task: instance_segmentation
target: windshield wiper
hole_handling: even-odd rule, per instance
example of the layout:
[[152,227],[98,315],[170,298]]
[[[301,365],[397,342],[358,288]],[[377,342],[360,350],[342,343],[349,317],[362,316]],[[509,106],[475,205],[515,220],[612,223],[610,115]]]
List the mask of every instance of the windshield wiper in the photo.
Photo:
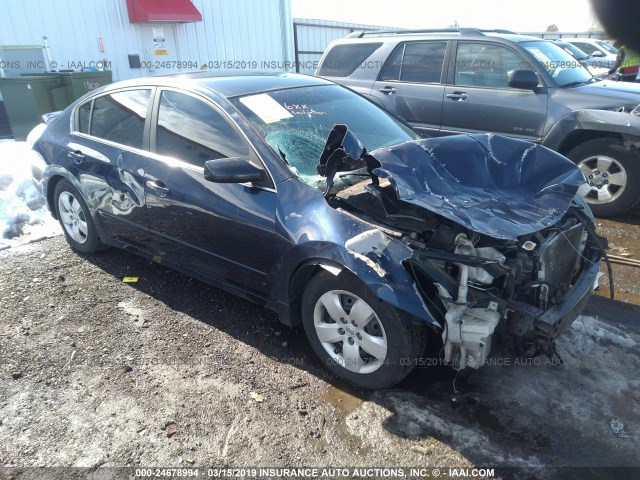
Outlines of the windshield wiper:
[[580,85],[590,83],[592,83],[592,80],[588,80],[584,81],[576,81],[568,83],[569,84],[562,85],[562,88]]
[[285,164],[289,165],[289,163],[286,158],[286,154],[282,151],[279,145],[278,146],[278,152]]

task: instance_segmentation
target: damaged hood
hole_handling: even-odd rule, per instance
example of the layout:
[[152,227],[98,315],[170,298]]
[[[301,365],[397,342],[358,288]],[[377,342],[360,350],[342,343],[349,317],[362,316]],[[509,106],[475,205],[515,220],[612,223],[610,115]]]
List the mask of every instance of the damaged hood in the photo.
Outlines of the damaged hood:
[[419,206],[455,222],[473,231],[499,239],[516,240],[519,236],[537,231],[555,224],[566,212],[579,187],[585,180],[583,174],[572,162],[561,155],[544,147],[527,142],[495,135],[457,135],[409,142],[369,152],[382,165],[372,171],[378,177],[388,179],[395,189],[400,200]]

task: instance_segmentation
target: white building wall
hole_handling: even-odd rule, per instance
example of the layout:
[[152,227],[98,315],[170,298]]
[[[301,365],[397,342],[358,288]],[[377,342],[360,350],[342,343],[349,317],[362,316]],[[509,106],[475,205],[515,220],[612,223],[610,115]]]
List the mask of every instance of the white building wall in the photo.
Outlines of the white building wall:
[[[143,24],[130,24],[125,0],[0,0],[0,45],[43,45],[43,36],[47,36],[50,60],[57,69],[78,69],[78,64],[87,66],[105,59],[110,62],[115,80],[170,72],[162,69],[150,72],[146,69],[133,69],[129,68],[128,54],[139,54],[141,59],[145,59],[143,32]],[[221,67],[220,62],[232,61],[234,66],[253,66],[245,62],[257,62],[259,68],[266,61],[281,63],[294,60],[293,33],[290,0],[191,0],[203,17],[203,22],[166,24],[167,29],[175,28],[178,60],[194,62],[216,69]],[[99,37],[104,47],[104,54],[99,50]]]
[[355,31],[368,30],[393,29],[389,27],[331,21],[326,20],[306,19],[296,18],[294,21],[295,34],[297,42],[298,58],[298,71],[301,73],[313,74],[318,64],[322,54],[331,41],[343,38]]
[[228,61],[238,64],[257,62],[259,67],[263,62],[292,60],[294,56],[292,19],[290,8],[290,0],[194,0],[194,4],[202,14],[203,22],[178,25],[177,29],[179,46],[184,59],[197,58],[206,63]]

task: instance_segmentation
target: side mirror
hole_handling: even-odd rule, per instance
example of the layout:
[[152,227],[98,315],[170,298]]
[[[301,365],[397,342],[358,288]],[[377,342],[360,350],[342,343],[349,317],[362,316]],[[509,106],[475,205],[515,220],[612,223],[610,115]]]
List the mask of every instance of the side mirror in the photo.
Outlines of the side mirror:
[[208,160],[204,166],[204,178],[209,181],[217,183],[235,183],[256,182],[261,181],[264,177],[265,173],[263,169],[256,166],[247,160],[233,157],[235,158],[224,158]]
[[598,50],[596,50],[589,56],[594,57],[605,57],[605,54],[602,52]]
[[538,75],[534,71],[527,69],[516,69],[508,72],[508,86],[512,88],[522,89],[529,90],[535,90],[538,85],[539,81]]

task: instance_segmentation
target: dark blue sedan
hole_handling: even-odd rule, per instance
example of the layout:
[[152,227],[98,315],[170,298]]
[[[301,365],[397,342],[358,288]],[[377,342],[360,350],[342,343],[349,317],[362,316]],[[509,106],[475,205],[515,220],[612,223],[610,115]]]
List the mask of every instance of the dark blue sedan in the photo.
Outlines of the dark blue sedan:
[[556,338],[574,321],[592,294],[605,241],[595,234],[591,212],[575,193],[585,177],[570,161],[548,149],[522,141],[489,135],[455,136],[423,140],[402,121],[349,90],[319,78],[290,74],[231,76],[194,74],[121,81],[90,93],[62,111],[52,115],[30,135],[39,159],[33,166],[34,177],[72,248],[86,254],[105,246],[122,247],[274,310],[287,326],[303,325],[313,350],[330,370],[348,381],[370,389],[395,385],[419,363],[427,339],[442,343],[442,360],[456,369],[478,368],[488,362],[493,337],[512,339],[517,355],[553,354]]

